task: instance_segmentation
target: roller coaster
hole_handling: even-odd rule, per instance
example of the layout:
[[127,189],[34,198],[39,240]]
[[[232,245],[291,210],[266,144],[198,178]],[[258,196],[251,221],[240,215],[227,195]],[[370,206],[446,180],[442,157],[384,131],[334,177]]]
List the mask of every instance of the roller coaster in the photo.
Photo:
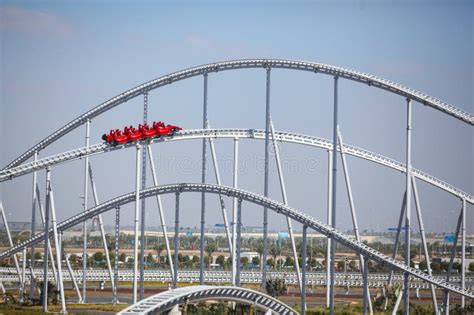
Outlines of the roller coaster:
[[[409,311],[410,288],[429,288],[436,313],[449,312],[449,294],[459,294],[464,308],[466,297],[473,300],[472,279],[465,276],[466,220],[467,204],[473,204],[474,200],[472,194],[411,166],[411,108],[415,102],[442,112],[470,126],[474,124],[473,115],[439,99],[385,79],[345,68],[311,62],[269,59],[252,59],[219,62],[182,70],[147,82],[122,93],[82,114],[33,146],[0,170],[0,181],[5,183],[29,174],[33,174],[32,209],[32,237],[19,244],[13,244],[2,204],[0,209],[10,240],[10,249],[0,253],[0,259],[13,256],[17,280],[24,293],[28,282],[32,294],[34,281],[46,275],[54,277],[61,293],[62,310],[66,311],[63,280],[67,279],[73,281],[79,301],[86,301],[87,281],[103,277],[110,281],[114,302],[117,302],[117,283],[130,276],[133,284],[133,303],[129,310],[146,305],[150,309],[142,312],[154,312],[163,305],[171,306],[183,302],[175,296],[191,299],[197,296],[201,299],[221,297],[233,301],[257,299],[268,302],[263,307],[277,313],[287,306],[267,300],[266,295],[241,288],[241,283],[265,283],[270,274],[264,262],[260,272],[252,273],[241,271],[239,266],[241,241],[242,207],[243,202],[261,205],[263,212],[263,262],[268,258],[268,209],[286,218],[293,254],[297,262],[299,254],[295,245],[292,222],[297,222],[303,226],[303,234],[301,259],[304,263],[307,259],[306,246],[308,228],[328,237],[327,268],[325,277],[307,272],[305,263],[296,267],[295,273],[288,278],[288,282],[297,284],[301,295],[301,313],[305,313],[306,284],[326,285],[327,291],[327,307],[334,313],[335,285],[362,285],[364,294],[364,313],[372,312],[369,287],[400,282],[403,286],[403,294],[399,295],[395,311],[401,304],[406,315]],[[338,79],[347,79],[403,97],[407,112],[406,123],[406,161],[402,162],[343,142],[338,123]],[[357,157],[400,172],[405,178],[405,191],[396,233],[393,256],[387,256],[361,242],[346,155]],[[272,69],[300,70],[330,76],[334,79],[333,138],[329,139],[275,130],[271,117],[270,82]],[[263,69],[266,73],[265,129],[210,129],[207,104],[208,76],[214,73],[237,69]],[[283,141],[322,149],[328,152],[327,223],[323,222],[289,206],[278,148]],[[459,199],[461,206],[448,273],[445,278],[432,275],[416,181],[423,181],[446,192]],[[203,76],[203,127],[197,130],[186,130],[159,122],[148,126],[148,97],[150,92],[175,82],[197,76]],[[174,289],[167,296],[144,298],[144,283],[153,273],[144,270],[143,253],[145,218],[144,204],[147,198],[156,199],[161,226],[171,267],[166,277],[163,272],[153,275],[171,281],[176,288],[178,282],[200,282],[200,289]],[[151,146],[175,141],[202,140],[202,183],[158,184]],[[127,149],[135,152],[135,191],[99,203],[90,160],[94,156]],[[72,270],[66,254],[61,253],[61,233],[79,224],[83,224],[84,256],[87,252],[87,221],[98,217],[107,264],[106,274],[88,271],[85,259],[81,272]],[[61,222],[57,221],[50,171],[58,165],[84,158],[84,204],[81,212]],[[200,259],[200,271],[178,271],[180,195],[193,192],[201,194]],[[204,270],[204,243],[207,194],[217,195],[220,202],[222,216],[232,262],[232,272],[218,275]],[[133,271],[119,272],[117,262],[112,268],[101,215],[106,212],[115,210],[115,254],[119,252],[118,237],[120,229],[120,207],[130,203],[135,204],[134,231],[134,257],[142,257],[141,261],[134,259]],[[265,140],[264,194],[260,195],[237,188],[239,139]],[[105,142],[90,145],[91,120],[137,96],[143,96],[143,122],[138,129],[112,130],[102,138]],[[355,236],[342,234],[336,227],[336,176],[338,169],[338,156],[340,154]],[[233,139],[234,143],[234,167],[232,187],[222,185],[218,166],[214,140],[221,138]],[[341,244],[359,254],[361,273],[358,278],[341,280],[335,269],[335,243]],[[86,146],[39,159],[39,152],[85,123]],[[427,273],[410,267],[410,237],[412,209],[412,196],[421,235],[424,257],[428,266]],[[175,194],[174,252],[171,248],[160,195]],[[268,198],[270,146],[273,146],[283,202]],[[21,269],[16,255],[30,247],[33,254],[39,243],[44,243],[44,264],[42,272],[37,270],[32,258],[26,274],[26,258]],[[369,259],[388,266],[392,271],[381,279],[368,274]],[[452,268],[458,243],[461,244],[462,273],[459,277],[453,275]],[[207,149],[211,154],[217,184],[210,184],[206,177]],[[37,181],[38,171],[45,171],[47,180],[44,207]],[[403,262],[396,259],[401,241],[402,229],[405,240],[405,258]],[[35,227],[37,210],[41,215],[45,231],[36,233]],[[153,186],[146,187],[146,161],[150,163]],[[229,223],[225,202],[229,197],[233,202],[231,223]],[[211,282],[222,284],[231,281],[232,287],[208,287],[203,284]],[[7,273],[0,272],[0,281],[12,281],[11,270]],[[96,206],[89,207],[87,201],[90,185]],[[442,294],[442,305],[438,305],[438,294]],[[65,261],[68,273],[61,269]],[[51,273],[47,259],[51,259]],[[82,295],[78,283],[82,284]]]

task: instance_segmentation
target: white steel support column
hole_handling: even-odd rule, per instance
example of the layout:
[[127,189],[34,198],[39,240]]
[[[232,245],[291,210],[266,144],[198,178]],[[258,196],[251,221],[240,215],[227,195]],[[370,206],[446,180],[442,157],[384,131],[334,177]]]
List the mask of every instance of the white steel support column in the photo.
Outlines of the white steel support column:
[[238,264],[237,263],[236,274],[236,286],[241,286],[240,264],[241,256],[241,245],[242,237],[241,239],[242,227],[242,199],[238,199],[237,204],[237,234],[235,246],[236,248],[236,260]]
[[[169,239],[168,237],[166,223],[163,211],[163,208],[160,195],[156,195],[156,197],[160,219],[160,222],[165,243],[167,255],[168,263],[169,261],[171,279],[175,278],[174,277],[174,267],[172,261],[173,261],[171,253]],[[147,146],[149,158],[152,177],[154,186],[158,186],[157,176],[156,173],[151,146]]]
[[[0,200],[0,210],[4,224],[8,239],[10,247],[13,247],[14,245],[12,239],[5,212],[3,205]],[[17,256],[15,253],[13,256],[15,266],[20,284],[22,283],[22,278]]]
[[[42,223],[43,229],[45,226],[45,215],[43,209],[43,205],[42,207],[40,192],[38,184],[36,187],[36,197],[37,199],[40,216]],[[48,243],[48,252],[50,261],[52,262],[51,265],[53,273],[54,280],[57,285],[58,282],[56,268],[54,262],[53,252],[50,243]]]
[[115,284],[113,288],[113,303],[115,306],[118,302],[118,276],[119,256],[120,234],[120,207],[117,207],[115,213],[115,240],[114,245],[115,251],[114,272],[114,284]]
[[[340,154],[342,163],[344,176],[350,209],[354,232],[355,238],[357,241],[361,241],[360,237],[358,224],[355,206],[354,200],[352,192],[350,177],[347,163],[346,158],[344,145],[341,133],[338,127],[338,137]],[[363,255],[359,254],[360,265],[362,274],[366,271],[364,270],[365,266],[364,259]],[[369,295],[368,303],[370,314],[373,314],[372,308],[372,304]]]
[[[35,170],[33,173],[32,196],[32,204],[31,227],[31,237],[34,237],[36,233],[36,191],[35,191],[37,183],[37,173]],[[31,247],[31,255],[30,266],[33,270],[35,267],[35,245],[34,243]],[[34,295],[35,289],[35,282],[33,277],[31,277],[30,284],[30,290],[29,294],[31,299]],[[38,157],[38,153],[39,152],[35,151],[34,156],[34,161],[36,164]]]
[[[83,301],[85,304],[87,295],[86,293],[87,289],[87,256],[87,219],[83,223],[83,267],[82,284],[82,288],[83,292],[82,293]],[[85,213],[88,207],[88,171],[89,157],[87,156],[85,157],[84,174],[84,184],[83,193],[84,191],[83,200],[83,209]],[[90,119],[87,119],[86,124],[86,134],[85,141],[86,149],[88,149],[90,140]]]
[[[456,228],[455,237],[450,256],[450,261],[448,266],[448,270],[446,278],[446,282],[449,283],[450,281],[451,276],[452,272],[452,268],[456,254],[458,241],[459,239],[459,234],[461,229],[463,214],[463,209],[461,209],[461,212],[459,216]],[[444,301],[443,305],[444,309],[446,315],[449,314],[449,291],[445,289],[444,294]]]
[[[140,294],[140,300],[144,299],[144,276],[145,248],[146,216],[146,198],[141,198],[141,221],[140,226],[141,230],[140,239]],[[142,153],[142,161],[141,184],[141,188],[143,191],[146,187],[146,158],[147,154],[146,147],[149,145],[144,141]],[[144,95],[143,120],[143,124],[147,124],[148,108],[148,92],[145,92]],[[112,275],[111,277],[111,283],[112,281]]]
[[[109,273],[109,277],[111,284],[111,288],[113,292],[114,289],[114,281],[112,268],[110,258],[108,246],[105,232],[104,227],[102,216],[100,213],[98,216],[98,221],[105,255],[107,267]],[[89,163],[88,168],[90,181],[94,200],[95,206],[99,205],[99,201],[98,197],[97,190],[93,175],[92,166],[91,168],[91,163]]]
[[[405,217],[406,199],[406,190],[404,194],[404,195],[400,212],[399,220],[396,235],[393,253],[392,254],[392,259],[395,259],[397,255],[400,241],[400,236],[402,228],[403,221],[404,215]],[[393,273],[393,269],[390,270],[388,281],[388,286],[391,286],[392,284]],[[386,309],[388,303],[388,299],[386,299],[384,308]]]
[[[306,270],[307,248],[307,226],[305,225],[303,226],[302,247],[302,282],[301,303],[301,314],[304,315],[306,314]],[[298,263],[298,261],[295,261],[296,266]]]
[[[268,198],[269,178],[269,149],[270,127],[270,89],[271,69],[269,66],[266,70],[266,99],[265,122],[265,150],[264,173],[264,196]],[[263,252],[261,266],[262,264],[262,287],[265,291],[266,282],[267,270],[268,240],[268,209],[264,206],[263,227]]]
[[[337,165],[337,156],[336,152],[337,148],[337,138],[338,116],[338,79],[337,75],[334,79],[334,103],[333,126],[333,150],[332,161],[332,193],[331,200],[332,211],[331,224],[332,228],[336,229],[336,199]],[[330,276],[330,314],[333,315],[334,313],[335,282],[335,262],[336,246],[336,242],[331,242]]]
[[[466,271],[466,221],[466,201],[464,197],[462,200],[462,217],[461,238],[461,269],[462,267],[461,276],[461,287],[464,291],[466,284],[465,286],[466,279],[465,275]],[[465,296],[461,295],[461,308],[465,308]]]
[[[330,226],[332,223],[332,159],[333,151],[328,150],[328,165],[327,198],[327,224]],[[326,265],[326,308],[330,308],[330,272],[331,250],[331,238],[327,237]]]
[[[205,224],[205,209],[206,211],[205,199],[206,197],[204,191],[201,194],[201,207],[200,246],[200,285],[203,285],[204,281],[204,258]],[[208,75],[206,72],[203,77],[204,77],[203,106],[203,129],[206,129],[208,125],[207,106],[207,93]],[[202,159],[201,176],[201,180],[202,184],[206,184],[206,174],[207,158],[206,141],[204,138],[202,141]]]
[[67,313],[66,306],[65,296],[64,291],[64,286],[62,270],[62,259],[58,233],[57,226],[56,213],[55,209],[54,196],[52,189],[50,191],[50,199],[51,213],[52,221],[53,237],[54,241],[57,267],[58,288],[60,292],[61,306],[61,313]]
[[69,256],[65,251],[63,246],[62,245],[62,238],[63,232],[59,230],[59,238],[61,246],[61,254],[65,261],[67,269],[73,284],[75,290],[78,297],[78,303],[82,303],[82,298],[80,290],[70,263]]
[[[417,189],[415,176],[411,175],[412,183],[412,188],[414,196],[415,205],[419,227],[422,243],[425,260],[427,267],[428,274],[431,276],[432,275],[431,264],[429,256],[428,248],[424,229],[424,225],[422,217],[421,208],[420,202]],[[430,286],[432,297],[433,308],[437,314],[439,313],[435,289],[435,287],[432,283]]]
[[[26,293],[26,262],[27,258],[26,257],[27,249],[28,248],[24,247],[22,253],[22,273],[21,280],[22,278],[21,287],[21,292],[20,301],[23,302],[24,302],[24,297]],[[30,281],[32,281],[33,277],[30,277]]]
[[141,145],[137,143],[136,148],[136,156],[135,191],[135,208],[134,231],[134,258],[133,281],[133,304],[137,303],[137,288],[138,258],[138,246],[139,240],[138,236],[139,230],[140,208],[140,171]]
[[[411,100],[407,98],[407,117],[406,148],[406,205],[405,228],[405,264],[408,268],[410,265],[410,255],[411,233],[410,229],[411,227],[411,190],[412,192],[411,183],[411,116]],[[409,275],[406,271],[404,274],[404,289],[403,293],[404,309],[404,314],[409,314],[409,302],[410,298],[409,296],[410,292],[409,283]]]
[[[48,268],[48,258],[49,236],[49,223],[50,201],[50,194],[51,188],[50,184],[51,176],[51,170],[48,166],[46,169],[46,197],[44,225],[44,253],[43,258],[44,262],[43,271],[43,313],[48,311]],[[55,263],[52,261],[53,265]]]
[[179,210],[180,198],[180,194],[178,191],[175,195],[175,223],[174,244],[174,271],[173,284],[173,288],[177,287],[178,276],[179,260],[179,248],[180,244],[179,235]]
[[367,314],[368,306],[370,299],[369,291],[368,274],[368,258],[366,257],[362,260],[364,264],[363,271],[363,314],[365,315]]
[[[279,152],[279,148],[276,142],[273,122],[271,120],[270,125],[272,141],[273,146],[279,179],[282,196],[283,202],[286,205],[288,205],[286,190],[280,156]],[[298,254],[295,242],[291,219],[288,217],[286,217],[287,221],[288,230],[291,243],[294,261],[297,262],[298,260]],[[302,290],[303,288],[301,278],[301,274],[299,264],[295,264],[300,294],[303,294]]]
[[[232,248],[232,284],[235,285],[237,284],[237,270],[241,264],[237,259],[237,246],[235,245],[237,242],[237,211],[238,213],[237,204],[237,198],[233,198],[232,226],[232,244],[235,244]],[[234,148],[233,171],[233,188],[237,188],[238,182],[238,138],[234,138]]]
[[[232,243],[231,236],[227,215],[224,198],[220,195],[219,194],[219,198],[221,209],[222,215],[223,217],[224,227],[226,234],[227,239],[229,246],[229,252],[231,256],[232,254],[232,249],[233,245]],[[213,165],[213,167],[216,179],[216,184],[220,186],[221,182],[220,173],[217,161],[216,152],[213,138],[209,138],[209,143],[211,154]],[[207,127],[208,128],[210,128],[209,123]]]

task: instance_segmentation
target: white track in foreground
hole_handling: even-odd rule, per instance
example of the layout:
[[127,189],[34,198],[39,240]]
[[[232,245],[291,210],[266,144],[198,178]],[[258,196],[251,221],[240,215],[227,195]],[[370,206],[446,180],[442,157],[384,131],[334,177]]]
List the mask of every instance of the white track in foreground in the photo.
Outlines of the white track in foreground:
[[[322,234],[331,238],[341,244],[368,258],[384,264],[398,271],[405,272],[412,276],[433,284],[439,287],[470,298],[474,298],[474,294],[470,291],[461,288],[436,277],[430,275],[414,268],[408,267],[402,262],[387,256],[341,232],[319,221],[304,213],[269,198],[239,189],[235,189],[230,187],[207,184],[183,183],[151,187],[140,191],[140,199],[164,194],[192,192],[200,192],[216,194],[241,199],[261,206],[288,217]],[[56,228],[60,231],[65,230],[105,212],[135,201],[135,191],[130,193],[114,198],[78,214],[58,224]],[[15,246],[4,252],[0,253],[0,259],[10,256],[20,251],[25,247],[29,247],[43,240],[45,236],[43,232]],[[52,228],[48,232],[48,236],[51,237],[53,233]]]
[[[126,148],[135,147],[135,143],[130,143],[116,147],[103,143],[99,143],[91,146],[80,148],[41,159],[36,162],[27,163],[8,169],[0,171],[0,182],[4,181],[52,166],[84,157]],[[200,129],[196,130],[186,130],[169,137],[156,138],[151,140],[150,143],[158,143],[170,141],[175,141],[208,138],[229,138],[258,139],[263,140],[265,137],[265,130],[249,129]],[[360,158],[397,170],[403,173],[406,172],[405,164],[384,156],[358,147],[344,144],[345,153]],[[276,140],[284,142],[312,146],[328,150],[332,150],[332,140],[311,136],[287,132],[276,131],[275,136]],[[412,167],[412,172],[414,176],[430,184],[454,195],[460,198],[465,198],[468,203],[474,204],[474,197],[471,195],[431,175],[416,169]]]
[[249,305],[253,305],[265,311],[271,310],[273,314],[298,314],[296,311],[280,301],[261,292],[241,287],[225,286],[210,286],[201,285],[197,286],[190,286],[173,289],[157,294],[142,300],[118,313],[119,315],[142,314],[158,314],[171,309],[177,305],[203,300],[221,300],[238,302]]

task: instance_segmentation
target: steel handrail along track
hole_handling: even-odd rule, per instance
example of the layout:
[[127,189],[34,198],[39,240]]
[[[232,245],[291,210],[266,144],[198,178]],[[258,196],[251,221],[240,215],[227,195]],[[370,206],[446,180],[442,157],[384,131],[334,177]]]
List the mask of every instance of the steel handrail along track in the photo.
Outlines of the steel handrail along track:
[[247,304],[251,304],[265,310],[270,310],[278,314],[298,314],[295,310],[280,301],[261,292],[245,288],[229,286],[211,286],[201,285],[199,286],[190,286],[173,289],[160,293],[144,299],[118,313],[123,315],[128,314],[147,314],[149,313],[158,314],[172,308],[176,305],[208,299],[224,299]]
[[[80,148],[41,159],[35,162],[30,162],[8,169],[0,171],[0,182],[1,182],[55,165],[84,157],[126,148],[135,147],[135,143],[130,143],[114,147],[104,143],[99,143],[91,146]],[[209,138],[240,138],[259,139],[263,140],[265,137],[265,131],[256,129],[199,129],[195,130],[188,130],[178,133],[171,137],[167,137],[151,139],[149,143],[158,143],[170,141]],[[405,164],[377,153],[372,152],[352,145],[344,144],[345,153],[406,173],[406,168]],[[274,133],[277,141],[306,145],[332,150],[332,140],[311,136],[287,132],[279,131]],[[460,198],[464,198],[469,204],[474,204],[474,197],[471,195],[431,175],[414,168],[411,169],[414,176],[426,182],[450,193]]]
[[[230,187],[206,184],[182,183],[180,184],[175,184],[156,186],[140,191],[140,198],[147,198],[155,195],[186,192],[203,192],[224,195],[241,199],[267,208],[286,216],[323,234],[330,237],[336,241],[368,258],[384,264],[445,289],[466,296],[470,298],[474,298],[474,294],[457,286],[448,283],[414,268],[405,266],[403,262],[391,258],[362,243],[352,239],[352,238],[309,216],[277,201],[249,192],[239,189],[235,189]],[[99,214],[131,202],[135,202],[135,191],[127,194],[114,198],[61,222],[57,226],[58,231],[66,230],[86,220],[91,219]],[[34,237],[15,246],[0,254],[0,259],[10,256],[22,250],[22,248],[30,246],[43,240],[45,236],[43,232]],[[50,229],[48,235],[52,236],[53,230]]]
[[471,125],[474,125],[474,116],[471,114],[448,103],[426,94],[404,86],[400,84],[368,74],[346,68],[311,62],[270,59],[251,59],[247,60],[238,60],[213,63],[186,69],[169,74],[147,82],[137,86],[116,96],[86,112],[68,123],[32,147],[8,164],[4,169],[10,168],[18,165],[34,155],[34,153],[43,149],[60,138],[91,119],[127,101],[144,93],[175,82],[208,73],[228,70],[250,68],[278,68],[307,71],[335,76],[351,80],[379,88],[411,99],[425,105],[432,107]]

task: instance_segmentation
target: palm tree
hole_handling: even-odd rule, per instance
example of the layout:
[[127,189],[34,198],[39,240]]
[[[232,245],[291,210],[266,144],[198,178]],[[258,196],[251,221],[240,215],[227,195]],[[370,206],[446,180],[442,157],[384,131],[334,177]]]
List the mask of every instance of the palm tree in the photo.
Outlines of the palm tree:
[[161,262],[161,253],[165,250],[166,246],[163,244],[159,245],[155,245],[154,248],[154,249],[157,253],[158,258],[158,262]]
[[275,244],[274,244],[270,247],[269,252],[271,256],[272,254],[275,265],[274,263],[274,269],[276,269],[277,261],[277,255],[278,257],[281,253],[281,248]]
[[216,250],[217,252],[217,246],[214,244],[208,244],[205,248],[205,252],[206,252],[209,258],[209,266],[212,262],[212,255]]

